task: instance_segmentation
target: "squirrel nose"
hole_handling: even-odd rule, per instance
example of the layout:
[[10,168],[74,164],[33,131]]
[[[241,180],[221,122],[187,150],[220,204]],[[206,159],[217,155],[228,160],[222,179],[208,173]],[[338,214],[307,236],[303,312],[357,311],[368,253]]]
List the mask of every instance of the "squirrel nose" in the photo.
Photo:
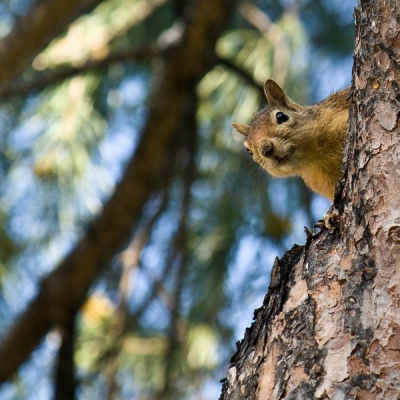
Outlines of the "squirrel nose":
[[260,150],[261,154],[265,157],[271,157],[273,154],[273,147],[272,143],[263,143]]

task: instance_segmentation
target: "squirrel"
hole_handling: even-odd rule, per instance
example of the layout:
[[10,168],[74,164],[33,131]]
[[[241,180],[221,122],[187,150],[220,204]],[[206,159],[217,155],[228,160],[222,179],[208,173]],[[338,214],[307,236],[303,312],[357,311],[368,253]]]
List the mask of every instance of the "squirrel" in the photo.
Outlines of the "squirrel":
[[273,176],[277,177],[300,176],[308,186],[314,191],[333,201],[336,183],[341,175],[341,167],[343,160],[344,141],[347,130],[347,126],[350,103],[350,88],[336,92],[318,104],[311,106],[302,106],[291,100],[280,86],[272,80],[267,80],[264,85],[264,91],[267,101],[267,106],[255,114],[249,126],[234,122],[231,126],[246,137],[244,145],[254,160]]

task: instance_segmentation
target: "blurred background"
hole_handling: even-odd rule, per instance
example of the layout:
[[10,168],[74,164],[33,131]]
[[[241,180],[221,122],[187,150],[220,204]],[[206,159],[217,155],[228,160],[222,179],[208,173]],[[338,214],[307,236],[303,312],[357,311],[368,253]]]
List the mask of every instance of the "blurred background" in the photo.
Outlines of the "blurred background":
[[[132,228],[130,237],[91,284],[86,303],[76,316],[73,341],[77,399],[217,399],[236,342],[251,323],[254,309],[260,307],[268,288],[270,269],[276,256],[280,256],[295,243],[305,244],[304,226],[311,228],[329,206],[326,200],[310,192],[299,179],[274,180],[261,170],[243,148],[243,138],[229,127],[232,122],[247,123],[263,105],[262,84],[268,77],[277,81],[295,101],[309,105],[350,84],[353,47],[353,10],[356,0],[272,0],[232,2],[231,18],[215,44],[215,63],[196,81],[193,96],[196,117],[185,144],[176,148],[168,179],[149,196]],[[106,0],[79,16],[37,56],[16,83],[0,91],[0,313],[2,338],[11,330],[16,319],[40,290],[39,280],[56,268],[84,234],[89,223],[98,216],[124,175],[125,166],[134,155],[151,112],[151,99],[162,75],[162,52],[170,46],[185,20],[185,7],[190,8],[192,0]],[[11,381],[0,386],[0,399],[54,399],[58,382],[55,372],[61,341],[60,328],[51,329]],[[32,0],[0,0],[0,37],[5,41],[19,19],[31,11]]]

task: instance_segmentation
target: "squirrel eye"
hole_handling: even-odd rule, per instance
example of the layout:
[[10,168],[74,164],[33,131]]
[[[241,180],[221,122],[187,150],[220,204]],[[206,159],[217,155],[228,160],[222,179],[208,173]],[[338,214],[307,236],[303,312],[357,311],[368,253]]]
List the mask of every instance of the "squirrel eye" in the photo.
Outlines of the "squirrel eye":
[[276,120],[278,124],[281,124],[287,121],[288,121],[289,118],[288,115],[287,115],[282,112],[277,112],[276,115]]
[[250,149],[246,147],[246,150],[249,155],[253,155],[253,153]]

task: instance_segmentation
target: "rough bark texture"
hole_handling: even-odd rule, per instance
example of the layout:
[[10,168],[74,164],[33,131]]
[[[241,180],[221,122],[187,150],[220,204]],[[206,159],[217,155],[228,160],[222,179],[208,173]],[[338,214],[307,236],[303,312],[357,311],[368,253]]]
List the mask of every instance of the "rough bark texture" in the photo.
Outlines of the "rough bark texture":
[[[124,176],[113,195],[100,214],[89,227],[85,235],[57,269],[42,281],[39,293],[20,317],[0,346],[0,358],[8,361],[0,365],[0,381],[8,380],[51,327],[57,324],[63,326],[82,304],[85,299],[88,289],[105,265],[109,264],[112,258],[128,239],[140,217],[144,205],[152,194],[163,185],[171,172],[179,142],[179,136],[188,132],[182,132],[182,119],[185,115],[185,109],[199,79],[212,67],[214,60],[214,45],[236,3],[229,0],[198,0],[192,3],[178,41],[172,44],[166,51],[163,58],[158,61],[162,66],[149,110],[148,120],[143,130],[142,138],[134,155],[128,165]],[[148,163],[149,158],[155,160],[153,164]]]
[[400,110],[400,4],[397,0],[361,1],[355,13],[356,21],[355,64],[353,70],[353,101],[350,116],[349,133],[345,152],[344,175],[339,185],[335,201],[340,213],[338,227],[309,238],[305,247],[296,246],[274,264],[269,291],[262,306],[255,314],[255,321],[238,346],[238,350],[232,359],[220,399],[399,399],[400,393],[400,170],[399,162],[400,148],[399,114]]

